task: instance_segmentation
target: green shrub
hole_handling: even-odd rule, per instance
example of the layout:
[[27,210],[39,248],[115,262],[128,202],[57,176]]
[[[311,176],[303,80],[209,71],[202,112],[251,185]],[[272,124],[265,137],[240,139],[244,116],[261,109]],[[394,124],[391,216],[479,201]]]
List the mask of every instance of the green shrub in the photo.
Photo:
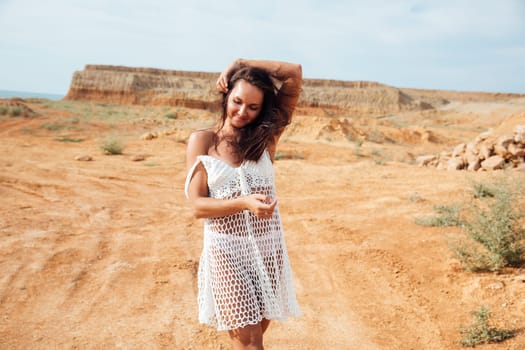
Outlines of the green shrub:
[[482,306],[479,311],[475,311],[471,312],[475,319],[473,323],[469,325],[467,329],[461,329],[460,332],[465,335],[460,342],[462,346],[471,347],[481,344],[496,343],[501,342],[514,336],[516,332],[509,330],[503,330],[492,327],[489,324],[490,313],[487,307]]
[[380,165],[385,165],[386,163],[385,157],[383,155],[380,150],[374,149],[371,152],[371,156],[375,163],[375,164]]
[[102,143],[101,148],[104,153],[104,154],[111,155],[119,155],[123,153],[124,147],[124,146],[122,142],[116,139],[108,139]]
[[523,195],[519,186],[512,185],[510,180],[498,179],[491,186],[483,185],[487,188],[491,188],[491,196],[484,195],[473,201],[469,209],[468,214],[462,227],[468,241],[455,242],[450,244],[451,248],[456,254],[466,269],[473,271],[496,271],[508,266],[519,266],[524,262],[525,246],[525,230],[521,221],[524,215]]
[[359,157],[362,157],[363,155],[361,151],[361,148],[363,144],[363,140],[356,140],[354,144],[354,154]]
[[8,109],[7,107],[2,105],[1,107],[0,105],[0,115],[4,115],[8,114]]
[[22,115],[22,108],[18,106],[15,106],[8,110],[10,111],[8,112],[10,116],[18,116]]
[[461,226],[463,222],[460,216],[460,212],[461,208],[459,205],[438,205],[434,207],[434,211],[436,212],[436,216],[417,218],[415,220],[416,224],[423,226],[440,227],[457,226]]
[[277,152],[274,157],[276,161],[277,160],[293,159],[297,159],[301,160],[304,159],[304,155],[296,153],[285,153]]
[[485,183],[478,183],[474,182],[473,184],[472,182],[472,188],[474,197],[477,198],[494,197],[495,193],[498,190],[493,187]]
[[84,141],[84,139],[80,138],[60,137],[62,138],[58,138],[55,140],[61,142],[78,143]]
[[59,131],[65,128],[66,126],[67,125],[56,123],[45,123],[41,125],[41,128],[45,129],[49,131]]
[[143,163],[144,166],[151,167],[156,167],[161,165],[160,163],[156,162],[146,162],[148,163]]
[[177,114],[174,112],[169,112],[165,114],[165,117],[168,119],[177,119]]

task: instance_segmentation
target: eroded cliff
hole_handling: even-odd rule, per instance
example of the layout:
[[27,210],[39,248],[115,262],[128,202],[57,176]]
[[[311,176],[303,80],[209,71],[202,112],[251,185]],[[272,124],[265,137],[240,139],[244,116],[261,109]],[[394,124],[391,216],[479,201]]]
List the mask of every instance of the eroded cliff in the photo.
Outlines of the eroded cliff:
[[[70,100],[87,100],[120,104],[167,105],[217,110],[220,106],[220,96],[215,90],[215,82],[219,73],[214,73],[168,70],[101,65],[86,65],[84,69],[74,73],[69,90],[65,99]],[[431,103],[410,95],[400,89],[375,82],[359,81],[344,81],[313,79],[304,79],[303,86],[303,92],[298,107],[334,109],[343,109],[351,113],[378,114],[396,112],[404,110],[416,110],[432,108]]]

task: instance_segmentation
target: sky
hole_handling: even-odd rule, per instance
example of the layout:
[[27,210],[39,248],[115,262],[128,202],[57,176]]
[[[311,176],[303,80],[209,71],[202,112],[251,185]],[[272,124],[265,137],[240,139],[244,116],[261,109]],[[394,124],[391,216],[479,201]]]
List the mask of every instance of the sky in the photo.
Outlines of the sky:
[[100,64],[180,70],[220,72],[235,58],[280,60],[301,63],[304,78],[374,81],[393,86],[429,89],[525,93],[525,0],[366,0],[273,0],[255,1],[243,0],[46,0],[0,0],[0,89],[60,94],[66,94],[74,72],[83,69],[86,64]]

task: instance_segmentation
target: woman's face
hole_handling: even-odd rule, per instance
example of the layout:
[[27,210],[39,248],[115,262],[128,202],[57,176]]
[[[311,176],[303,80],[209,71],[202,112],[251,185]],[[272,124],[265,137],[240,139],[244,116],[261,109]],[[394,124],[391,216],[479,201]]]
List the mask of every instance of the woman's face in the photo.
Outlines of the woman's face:
[[263,91],[257,87],[243,80],[238,80],[234,86],[228,98],[227,105],[227,121],[233,128],[241,128],[249,124],[255,120],[261,111],[264,97]]

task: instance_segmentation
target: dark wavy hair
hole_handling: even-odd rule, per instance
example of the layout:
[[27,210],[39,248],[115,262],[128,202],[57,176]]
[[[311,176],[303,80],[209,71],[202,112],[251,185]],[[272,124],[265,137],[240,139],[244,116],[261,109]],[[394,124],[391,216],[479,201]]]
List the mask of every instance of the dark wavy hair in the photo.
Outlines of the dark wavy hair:
[[259,88],[263,93],[263,102],[259,113],[256,119],[249,124],[240,129],[240,134],[238,138],[234,140],[228,140],[233,146],[241,160],[251,160],[255,161],[259,160],[266,148],[271,144],[282,129],[289,123],[287,118],[282,115],[283,111],[279,110],[276,103],[277,89],[269,73],[261,68],[247,66],[237,70],[228,78],[228,91],[223,93],[221,122],[218,130],[222,129],[227,118],[227,110],[228,100],[232,90],[235,85],[239,80],[243,80]]

